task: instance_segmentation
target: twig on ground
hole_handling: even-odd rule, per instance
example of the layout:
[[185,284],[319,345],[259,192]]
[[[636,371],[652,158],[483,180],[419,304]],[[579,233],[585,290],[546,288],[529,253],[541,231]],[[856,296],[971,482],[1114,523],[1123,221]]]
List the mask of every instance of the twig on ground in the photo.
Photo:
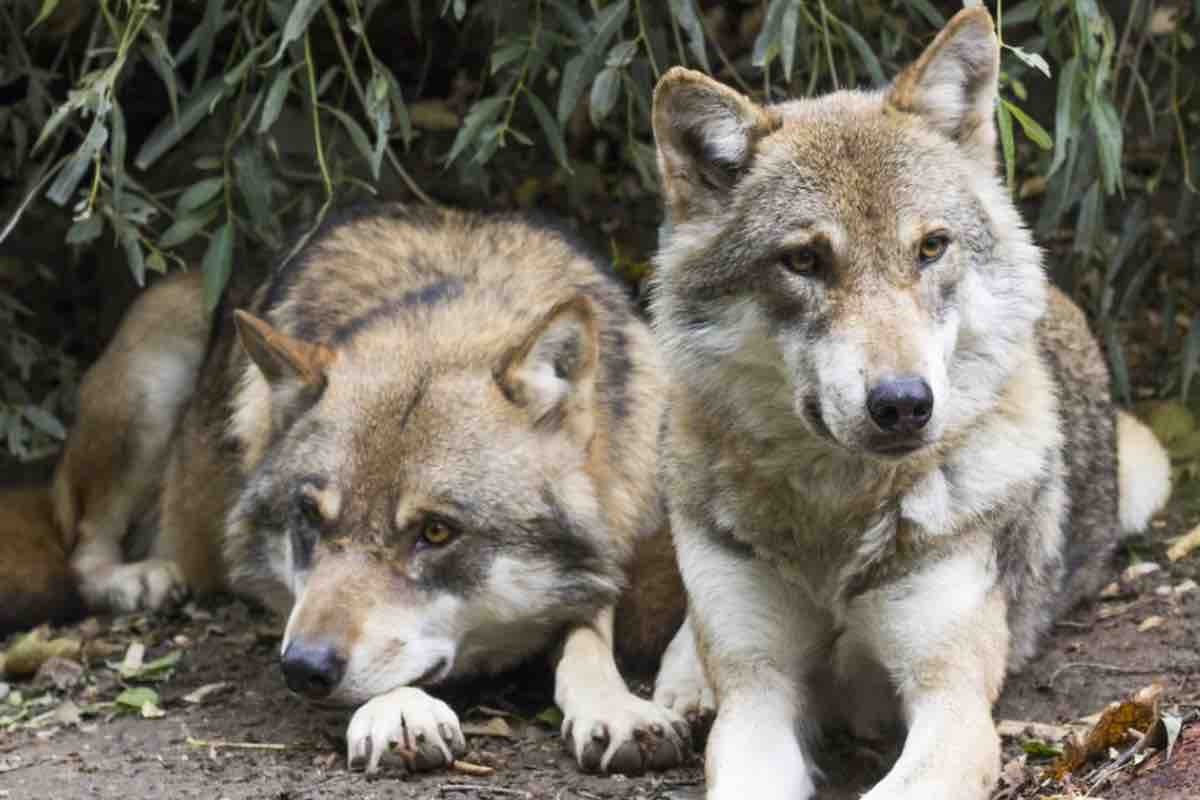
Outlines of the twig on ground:
[[527,798],[531,796],[529,792],[518,790],[509,789],[483,784],[461,783],[446,783],[439,786],[439,792],[444,794],[448,792],[458,791],[463,792],[479,792],[485,794],[511,796]]
[[1052,686],[1062,673],[1072,669],[1085,668],[1099,670],[1113,674],[1131,675],[1153,674],[1176,671],[1171,666],[1162,666],[1154,668],[1127,668],[1116,665],[1107,664],[1096,662],[1067,662],[1053,672],[1047,682],[1046,686]]
[[222,740],[206,740],[187,737],[186,742],[191,747],[208,747],[212,748],[283,751],[291,748],[289,744],[275,743],[245,742],[234,742]]

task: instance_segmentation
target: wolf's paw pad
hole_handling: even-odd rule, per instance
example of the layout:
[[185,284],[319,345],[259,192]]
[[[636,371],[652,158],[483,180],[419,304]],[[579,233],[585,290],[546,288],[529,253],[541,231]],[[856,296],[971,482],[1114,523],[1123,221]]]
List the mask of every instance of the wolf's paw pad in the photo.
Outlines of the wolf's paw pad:
[[367,774],[375,773],[385,752],[390,750],[396,753],[410,772],[422,772],[450,766],[455,757],[466,751],[466,744],[457,716],[447,704],[417,688],[403,687],[374,698],[359,708],[352,717],[346,733],[349,767],[362,760]]
[[621,696],[608,696],[587,704],[585,713],[569,715],[563,721],[562,737],[584,772],[605,772],[637,775],[649,770],[664,770],[683,764],[690,752],[690,737],[687,723],[674,712],[626,692]]
[[181,601],[187,595],[187,587],[178,568],[173,562],[160,559],[148,559],[142,561],[116,565],[93,580],[84,579],[82,588],[85,596],[96,598],[97,603],[118,614],[146,610],[157,610]]

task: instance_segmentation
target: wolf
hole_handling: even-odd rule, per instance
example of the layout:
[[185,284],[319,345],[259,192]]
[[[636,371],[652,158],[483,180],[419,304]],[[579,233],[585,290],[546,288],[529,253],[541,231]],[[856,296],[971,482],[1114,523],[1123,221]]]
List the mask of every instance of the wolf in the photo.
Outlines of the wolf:
[[[632,773],[675,766],[689,755],[689,725],[675,710],[630,693],[616,664],[614,629],[631,658],[662,653],[684,613],[659,484],[657,440],[665,398],[662,364],[648,327],[602,263],[560,227],[520,216],[385,205],[359,207],[330,217],[290,260],[262,274],[239,269],[215,313],[204,315],[199,278],[183,275],[144,295],[84,384],[79,416],[51,491],[85,601],[124,610],[165,605],[184,592],[239,591],[257,598],[286,616],[279,659],[289,688],[316,702],[357,706],[346,731],[349,760],[374,772],[391,744],[419,771],[449,764],[466,747],[456,714],[430,691],[446,681],[493,673],[545,652],[552,659],[565,741],[584,770]],[[125,562],[121,542],[137,527],[153,529],[143,559]]]
[[1048,284],[1039,252],[997,174],[994,125],[999,49],[989,12],[978,6],[958,12],[919,57],[882,90],[851,90],[764,106],[700,73],[674,67],[656,85],[652,118],[667,218],[655,273],[650,311],[671,381],[662,455],[671,526],[689,602],[689,621],[718,709],[706,750],[707,797],[713,800],[811,797],[819,776],[810,759],[821,727],[843,723],[864,737],[904,731],[902,755],[865,800],[983,800],[998,777],[1000,748],[991,713],[1005,674],[1027,663],[1052,619],[1098,587],[1121,532],[1142,528],[1170,491],[1168,461],[1151,432],[1113,407],[1104,360],[1080,310]]

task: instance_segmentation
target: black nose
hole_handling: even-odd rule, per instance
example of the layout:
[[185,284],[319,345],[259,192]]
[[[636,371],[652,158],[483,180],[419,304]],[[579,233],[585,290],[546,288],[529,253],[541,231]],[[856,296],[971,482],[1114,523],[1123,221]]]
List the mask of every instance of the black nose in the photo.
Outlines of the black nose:
[[297,639],[289,643],[283,654],[281,664],[287,686],[296,693],[312,699],[322,699],[329,696],[341,680],[345,669],[345,660],[335,647],[326,642],[314,642]]
[[884,380],[871,389],[867,398],[867,405],[870,416],[882,431],[897,433],[913,433],[925,427],[932,415],[934,398],[931,389],[924,379],[917,377],[901,377]]

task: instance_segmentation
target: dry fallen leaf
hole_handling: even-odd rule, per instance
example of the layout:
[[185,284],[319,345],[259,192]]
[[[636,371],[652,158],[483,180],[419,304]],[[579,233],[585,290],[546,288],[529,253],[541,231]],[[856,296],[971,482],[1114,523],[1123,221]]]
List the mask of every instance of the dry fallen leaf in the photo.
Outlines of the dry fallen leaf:
[[1161,626],[1165,621],[1164,617],[1157,615],[1153,615],[1143,620],[1138,626],[1138,632],[1145,632]]
[[1002,737],[1010,738],[1029,737],[1057,743],[1072,733],[1080,732],[1082,726],[1056,725],[1038,722],[1018,720],[1002,720],[997,723],[997,733]]
[[145,646],[142,642],[135,640],[129,644],[119,668],[120,675],[125,678],[136,676],[141,670],[144,662]]
[[206,702],[210,697],[224,692],[233,688],[233,684],[227,681],[223,681],[204,685],[184,696],[182,700],[189,704],[200,704]]
[[508,722],[501,717],[493,717],[486,722],[466,722],[462,724],[461,728],[464,735],[471,735],[507,738],[513,738],[514,734]]
[[1167,551],[1168,558],[1173,562],[1177,562],[1185,557],[1198,547],[1200,547],[1200,524],[1184,535],[1171,540],[1172,544]]
[[1069,773],[1074,773],[1094,758],[1105,755],[1110,748],[1127,744],[1131,730],[1140,735],[1149,729],[1157,717],[1159,699],[1163,688],[1156,683],[1137,691],[1129,700],[1109,705],[1100,715],[1099,719],[1084,737],[1073,735],[1065,740],[1063,755],[1052,765],[1052,772],[1059,781]]
[[1121,574],[1121,581],[1128,583],[1133,582],[1140,578],[1158,571],[1161,569],[1160,565],[1154,562],[1141,562],[1128,566]]
[[32,676],[49,659],[54,656],[71,659],[78,659],[81,646],[79,639],[65,637],[54,639],[50,639],[50,631],[46,625],[35,629],[19,639],[10,647],[5,655],[4,666],[6,674],[16,676]]

